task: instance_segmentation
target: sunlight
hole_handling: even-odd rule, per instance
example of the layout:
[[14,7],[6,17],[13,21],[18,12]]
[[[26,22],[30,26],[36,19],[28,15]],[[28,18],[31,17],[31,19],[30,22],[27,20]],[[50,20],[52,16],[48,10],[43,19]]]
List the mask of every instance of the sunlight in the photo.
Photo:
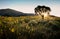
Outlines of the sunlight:
[[48,15],[48,13],[44,13],[40,14],[45,16],[43,17],[47,17]]

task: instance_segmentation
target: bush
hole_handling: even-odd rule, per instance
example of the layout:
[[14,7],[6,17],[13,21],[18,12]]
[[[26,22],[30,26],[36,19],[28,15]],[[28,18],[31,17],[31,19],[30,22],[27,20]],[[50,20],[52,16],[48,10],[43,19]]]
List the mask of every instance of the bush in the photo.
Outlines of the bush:
[[28,24],[30,25],[28,26],[37,26],[37,22],[35,20],[31,20]]
[[27,18],[23,20],[25,21],[23,22],[27,23],[31,20]]

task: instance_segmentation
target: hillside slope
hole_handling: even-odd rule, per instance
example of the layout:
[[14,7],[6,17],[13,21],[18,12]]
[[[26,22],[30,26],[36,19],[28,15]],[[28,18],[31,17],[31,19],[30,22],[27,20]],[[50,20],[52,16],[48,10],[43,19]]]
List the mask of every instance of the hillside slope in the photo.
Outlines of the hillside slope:
[[33,16],[35,14],[30,14],[29,12],[29,14],[21,12],[11,9],[7,8],[9,9],[0,9],[0,16],[4,16],[11,17],[12,16],[13,17],[24,16]]
[[[28,16],[14,17],[6,17],[0,16],[0,39],[59,39],[60,37],[60,17],[50,17],[53,18],[48,20],[44,20],[42,19],[38,17],[40,16]],[[55,18],[54,20],[52,19]]]

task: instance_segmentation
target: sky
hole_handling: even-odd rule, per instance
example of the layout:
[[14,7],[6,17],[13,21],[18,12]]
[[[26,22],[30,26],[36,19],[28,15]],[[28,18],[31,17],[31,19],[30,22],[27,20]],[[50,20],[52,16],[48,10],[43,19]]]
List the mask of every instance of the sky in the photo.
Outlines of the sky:
[[0,0],[0,9],[4,9],[8,8],[16,10],[21,12],[28,13],[34,13],[34,8],[38,6],[39,5],[43,6],[43,5],[47,6],[51,8],[51,10],[50,14],[52,15],[59,16],[60,18],[60,0]]

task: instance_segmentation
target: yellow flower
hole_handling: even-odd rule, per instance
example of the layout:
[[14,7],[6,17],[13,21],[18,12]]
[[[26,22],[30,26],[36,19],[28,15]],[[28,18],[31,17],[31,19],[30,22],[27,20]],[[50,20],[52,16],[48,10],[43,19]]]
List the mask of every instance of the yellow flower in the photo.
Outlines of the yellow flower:
[[14,32],[15,31],[13,27],[11,30],[11,32]]

